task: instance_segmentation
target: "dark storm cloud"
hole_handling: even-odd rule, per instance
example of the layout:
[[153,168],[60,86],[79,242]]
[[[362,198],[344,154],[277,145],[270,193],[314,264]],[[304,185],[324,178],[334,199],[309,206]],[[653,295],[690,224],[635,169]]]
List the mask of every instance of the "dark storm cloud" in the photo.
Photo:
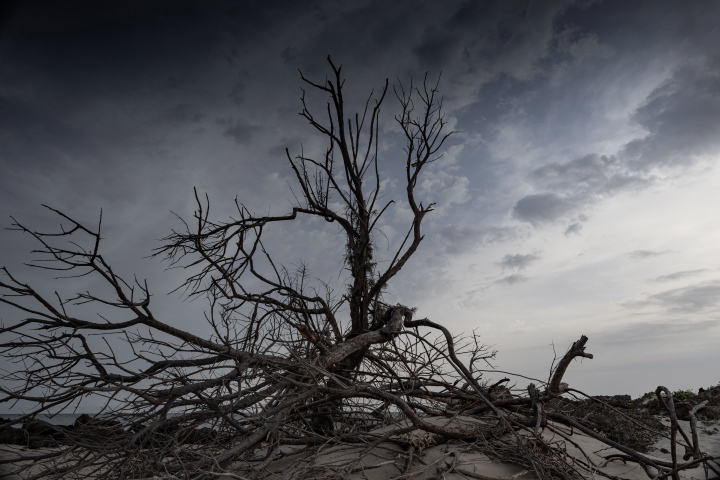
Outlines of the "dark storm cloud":
[[716,308],[720,303],[720,281],[712,281],[699,284],[669,290],[655,294],[649,295],[644,299],[640,300],[633,300],[625,302],[624,306],[634,309],[652,307],[659,307],[665,311],[672,314],[682,314],[697,313]]
[[[623,166],[617,165],[617,158],[590,154],[564,163],[554,162],[534,170],[529,175],[529,179],[536,185],[551,192],[528,195],[517,202],[513,210],[513,217],[537,225],[545,223],[552,223],[610,196],[627,191],[635,191],[645,188],[655,182],[653,177],[645,178],[635,174],[628,174],[621,172]],[[568,233],[577,233],[582,224],[576,221],[577,226]]]
[[647,136],[629,142],[621,151],[619,155],[632,169],[645,171],[657,166],[681,167],[693,163],[704,156],[717,154],[720,149],[720,71],[720,55],[700,61],[690,62],[677,69],[671,78],[653,91],[635,113],[633,119],[649,132]]
[[56,151],[92,151],[97,144],[92,137],[64,119],[61,115],[38,106],[29,105],[11,98],[4,98],[0,96],[0,144],[3,148],[0,152],[0,160],[8,164],[27,165],[26,161],[31,159],[36,162],[53,164],[57,157]]
[[[636,176],[613,172],[616,168],[615,159],[594,154],[590,154],[564,163],[554,162],[534,170],[530,173],[529,178],[533,183],[551,192],[528,195],[517,202],[513,210],[513,216],[518,219],[536,225],[554,222],[595,202],[604,197],[623,191],[636,189],[646,186],[649,180]],[[577,233],[582,226],[582,222],[576,222],[574,227],[566,231],[566,235]]]
[[275,158],[286,158],[286,149],[289,146],[293,146],[302,145],[308,138],[295,137],[284,139],[279,143],[269,148],[267,152],[270,157]]
[[236,120],[231,117],[229,118],[218,118],[215,122],[223,127],[223,136],[230,138],[237,144],[246,144],[250,142],[256,134],[263,131],[263,127],[251,124],[241,119]]
[[602,44],[595,33],[582,33],[579,38],[574,41],[569,41],[570,34],[575,33],[572,28],[566,26],[565,35],[560,35],[558,39],[558,51],[563,52],[567,52],[575,60],[579,63],[589,59],[597,58],[606,59],[611,57],[615,54],[615,50],[608,45]]
[[673,281],[685,278],[696,276],[707,271],[707,269],[696,269],[698,270],[682,271],[676,272],[671,274],[663,275],[659,276],[654,279],[655,282],[664,282]]
[[188,103],[182,103],[174,106],[165,114],[161,116],[161,119],[167,121],[174,123],[198,123],[202,121],[204,114],[196,110],[194,106]]
[[[113,132],[99,132],[86,129],[65,117],[61,112],[13,99],[5,99],[0,96],[0,209],[3,213],[19,215],[24,209],[39,207],[39,203],[52,203],[56,207],[73,205],[78,196],[111,196],[128,192],[128,185],[109,184],[102,170],[107,159],[116,151],[123,148],[124,135]],[[96,206],[87,205],[94,210]]]
[[585,203],[583,198],[563,197],[554,193],[543,193],[526,196],[519,200],[513,209],[513,216],[518,219],[536,225],[555,221],[578,208]]
[[504,1],[462,1],[413,3],[370,1],[347,4],[322,3],[323,7],[313,20],[313,28],[302,30],[303,41],[285,45],[278,54],[281,59],[311,75],[324,72],[323,58],[329,53],[338,61],[351,58],[363,65],[366,72],[384,71],[392,75],[421,77],[428,70],[432,76],[443,70],[443,84],[453,86],[445,91],[449,112],[477,101],[477,94],[485,83],[502,75],[519,79],[529,79],[536,71],[537,62],[548,54],[548,45],[554,34],[554,19],[577,2],[570,0],[528,3],[523,0]]
[[472,225],[462,224],[454,224],[442,228],[440,235],[445,245],[445,253],[452,255],[458,255],[471,252],[484,245],[506,242],[519,237],[520,233],[517,229],[508,227],[480,227]]
[[420,44],[413,48],[413,51],[417,56],[421,64],[436,68],[441,67],[447,59],[456,57],[456,52],[462,44],[462,37],[456,33],[440,32],[430,30],[426,31]]
[[497,264],[504,269],[512,269],[523,270],[533,263],[539,260],[540,256],[533,254],[506,254]]
[[542,192],[526,196],[518,201],[513,210],[513,217],[536,225],[554,222],[568,215],[620,193],[641,191],[656,183],[658,169],[666,169],[665,175],[676,176],[685,174],[683,168],[705,159],[715,162],[720,148],[720,57],[716,56],[690,61],[677,68],[669,79],[652,91],[632,115],[632,121],[644,128],[648,134],[627,143],[616,153],[609,156],[592,153],[566,162],[553,162],[532,171],[527,178]]
[[627,254],[627,256],[633,259],[640,259],[640,260],[654,257],[671,253],[669,250],[661,251],[641,250],[637,250]]
[[[476,67],[484,64],[501,66],[507,73],[520,77],[528,74],[531,63],[546,54],[547,45],[553,34],[553,19],[575,1],[565,1],[541,2],[530,4],[526,2],[512,0],[504,2],[485,2],[465,1],[444,25],[445,37],[435,38],[427,34],[425,42],[418,47],[418,53],[423,52],[429,64],[433,59],[442,59],[452,55],[453,46],[456,55],[469,55]],[[470,40],[463,43],[453,40],[457,32],[465,32],[464,37]],[[431,43],[439,45],[438,49],[430,48]]]
[[608,157],[591,154],[570,161],[564,164],[555,162],[539,168],[530,173],[530,177],[533,181],[551,188],[567,190],[576,189],[585,189],[587,188],[596,189],[604,185],[607,181],[607,169],[611,161]]
[[239,82],[233,86],[231,90],[229,95],[235,105],[240,106],[244,103],[245,99],[246,91],[247,87],[246,83]]
[[[525,1],[425,3],[416,8],[411,2],[285,2],[239,3],[230,1],[124,2],[122,6],[100,7],[94,1],[72,0],[65,2],[40,2],[37,8],[24,4],[17,8],[3,33],[0,54],[8,68],[0,70],[0,87],[10,87],[20,104],[30,109],[47,108],[66,117],[81,111],[65,124],[79,134],[55,137],[80,144],[101,127],[123,148],[112,161],[107,151],[101,156],[121,170],[126,162],[134,162],[158,173],[169,165],[146,161],[147,152],[185,163],[179,167],[195,171],[188,148],[204,129],[215,130],[243,148],[267,142],[273,153],[283,153],[284,146],[277,145],[275,113],[290,103],[289,114],[279,122],[285,138],[301,138],[288,124],[298,125],[296,104],[298,93],[295,67],[322,77],[327,73],[326,55],[330,52],[338,63],[344,63],[353,85],[369,85],[393,76],[421,75],[428,70],[443,70],[443,84],[447,86],[448,109],[464,107],[477,100],[478,90],[490,79],[503,75],[526,79],[532,76],[538,59],[547,55],[555,18],[576,2],[564,1],[528,5]],[[453,253],[471,248],[471,241],[460,239],[447,250]],[[80,164],[88,159],[69,148],[62,154]],[[24,84],[43,95],[29,95],[22,92]],[[49,157],[41,152],[28,156],[36,162]],[[58,151],[54,142],[47,142],[45,149]],[[169,144],[179,135],[186,144]],[[490,230],[482,235],[490,240],[497,235]],[[227,81],[218,81],[218,74],[227,76]],[[219,70],[217,64],[227,65],[227,70]],[[256,101],[265,97],[274,103]],[[176,132],[184,124],[188,130]],[[91,135],[81,134],[93,128]]]
[[550,189],[571,192],[577,196],[583,196],[588,197],[609,195],[624,191],[643,188],[649,185],[651,180],[637,175],[627,174],[618,172],[617,158],[594,154],[590,154],[564,163],[555,162],[539,168],[530,173],[531,181]]

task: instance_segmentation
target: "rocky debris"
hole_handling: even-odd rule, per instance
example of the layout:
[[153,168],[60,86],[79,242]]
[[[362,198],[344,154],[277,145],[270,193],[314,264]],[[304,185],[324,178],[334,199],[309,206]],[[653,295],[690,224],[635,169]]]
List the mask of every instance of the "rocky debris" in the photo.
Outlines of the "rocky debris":
[[[706,406],[695,413],[698,420],[714,420],[720,418],[720,407],[716,407],[712,406],[708,407]],[[677,417],[680,420],[690,421],[691,419],[690,412],[695,405],[695,403],[687,402],[682,402],[675,404],[675,408]]]
[[625,408],[629,408],[632,406],[631,403],[632,400],[630,395],[616,395],[612,396],[598,396],[592,397],[605,402],[615,407]]
[[707,406],[698,413],[698,418],[702,420],[720,420],[720,406]]
[[667,428],[655,417],[646,411],[633,408],[633,403],[629,395],[617,395],[613,396],[597,396],[584,400],[575,400],[560,398],[553,400],[546,405],[545,409],[571,417],[609,439],[644,453],[651,451],[651,447],[661,437],[657,432],[663,432]]
[[121,425],[117,422],[94,418],[87,414],[83,414],[75,420],[74,425],[56,425],[37,419],[29,419],[20,426],[9,426],[10,420],[0,420],[0,444],[22,445],[32,449],[47,447],[54,447],[64,443],[69,436],[98,437],[98,436],[107,437],[122,431]]
[[[706,400],[708,401],[705,407],[696,412],[696,418],[699,420],[720,420],[720,385],[708,388],[709,389],[700,388],[697,394],[691,391],[680,390],[673,392],[673,398],[676,412],[678,419],[689,421],[690,417],[689,412],[696,405]],[[632,408],[643,410],[653,415],[667,416],[668,413],[664,406],[659,402],[654,392],[649,392],[637,399],[632,401]]]
[[[572,417],[605,437],[642,452],[649,452],[653,444],[659,439],[659,435],[647,429],[662,433],[668,428],[659,419],[668,416],[668,412],[658,399],[654,391],[633,400],[630,395],[597,396],[583,400],[575,400],[564,398],[559,398],[549,402],[545,407],[548,411],[552,411]],[[692,408],[707,399],[707,405],[696,413],[696,419],[709,421],[720,420],[720,384],[707,389],[701,387],[696,394],[691,391],[679,390],[673,393],[673,397],[676,413],[679,420],[689,421]]]
[[87,414],[83,414],[75,420],[74,424],[70,427],[66,427],[65,429],[68,433],[72,433],[76,435],[91,436],[99,437],[108,436],[124,433],[124,430],[119,422],[92,417]]
[[716,397],[720,397],[720,385],[718,385],[708,389],[700,388],[698,391],[698,397],[702,399],[710,399]]
[[61,440],[65,437],[64,430],[65,427],[53,425],[43,421],[35,419],[31,419],[23,423],[22,427],[18,428],[9,426],[10,421],[4,420],[0,426],[0,443],[26,446],[30,448],[37,448],[57,446]]
[[[0,419],[0,444],[22,445],[31,449],[57,446],[70,443],[71,439],[80,437],[88,439],[109,438],[127,433],[119,422],[93,417],[87,414],[83,414],[77,418],[72,425],[54,425],[41,420],[31,419],[20,425],[9,426],[10,420]],[[152,443],[156,446],[166,446],[170,443],[177,442],[192,444],[210,444],[218,438],[218,432],[211,428],[205,427],[180,429],[176,427],[172,428],[165,427],[156,431]],[[142,430],[143,425],[136,425],[130,430],[136,432]]]
[[4,444],[23,445],[27,443],[28,437],[27,432],[24,431],[18,428],[12,428],[7,425],[11,421],[4,419],[0,419],[0,444]]
[[100,428],[112,428],[117,427],[120,425],[118,421],[106,420],[102,419],[93,417],[88,414],[81,414],[75,421],[73,425],[74,428],[79,428],[89,426]]

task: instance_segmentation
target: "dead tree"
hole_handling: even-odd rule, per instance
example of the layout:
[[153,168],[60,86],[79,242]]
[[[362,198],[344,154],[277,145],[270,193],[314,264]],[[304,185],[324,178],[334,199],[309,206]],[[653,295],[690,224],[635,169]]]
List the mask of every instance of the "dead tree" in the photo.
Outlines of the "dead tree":
[[[495,387],[483,382],[474,364],[493,357],[475,336],[466,341],[453,336],[445,327],[427,319],[413,319],[413,308],[383,303],[383,291],[421,245],[423,220],[434,206],[416,199],[416,187],[424,169],[439,156],[448,136],[437,83],[393,88],[401,109],[395,119],[404,137],[405,203],[413,213],[403,240],[381,269],[376,261],[375,238],[380,220],[393,201],[382,203],[378,145],[380,110],[389,88],[387,80],[378,95],[370,95],[361,114],[346,116],[341,69],[329,60],[332,77],[319,84],[300,75],[306,87],[328,97],[323,116],[313,113],[303,92],[301,116],[329,143],[321,158],[286,153],[300,194],[287,215],[258,216],[238,202],[236,218],[222,222],[209,217],[209,200],[196,195],[197,209],[192,219],[167,237],[154,254],[191,273],[182,285],[190,297],[206,297],[209,302],[206,318],[212,333],[205,338],[181,329],[153,310],[147,283],[123,279],[101,252],[100,225],[94,230],[51,208],[64,222],[61,232],[41,233],[15,221],[14,228],[39,242],[40,268],[72,277],[91,275],[110,289],[111,295],[86,292],[68,298],[48,297],[5,269],[0,300],[25,315],[0,330],[2,356],[15,365],[5,374],[0,404],[23,400],[36,406],[16,423],[27,430],[39,413],[72,409],[88,395],[106,399],[100,416],[71,428],[49,427],[58,449],[42,457],[54,477],[149,478],[222,478],[230,469],[242,470],[237,478],[256,477],[291,445],[312,449],[328,444],[363,443],[367,452],[385,440],[407,446],[411,465],[414,446],[402,436],[420,429],[434,441],[493,441],[496,451],[515,452],[507,457],[530,468],[541,478],[571,478],[583,473],[547,449],[529,448],[518,432],[526,430],[535,434],[554,422],[586,428],[572,419],[543,410],[543,403],[568,391],[561,378],[573,357],[593,357],[584,352],[586,336],[572,346],[541,392],[533,384],[526,395],[495,396]],[[336,295],[327,283],[314,284],[303,265],[293,270],[275,263],[262,235],[273,235],[273,226],[295,221],[301,216],[318,217],[338,227],[346,244],[344,263],[350,275],[346,290]],[[486,419],[486,429],[441,426],[427,419],[463,413]],[[686,465],[657,463],[621,445],[625,456],[665,475]],[[78,315],[76,306],[91,304],[114,314],[99,321]],[[118,336],[133,353],[128,357],[117,348]],[[693,462],[706,461],[695,447]],[[390,430],[378,435],[377,428],[390,425]]]

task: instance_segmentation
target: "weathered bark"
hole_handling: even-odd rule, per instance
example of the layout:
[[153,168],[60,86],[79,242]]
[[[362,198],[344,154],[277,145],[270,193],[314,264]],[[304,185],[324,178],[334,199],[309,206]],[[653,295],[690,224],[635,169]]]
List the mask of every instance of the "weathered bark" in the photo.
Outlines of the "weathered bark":
[[370,345],[384,343],[390,341],[399,334],[403,327],[403,318],[412,319],[412,311],[406,307],[394,307],[389,322],[379,329],[359,334],[336,346],[325,356],[320,358],[320,365],[324,368],[328,368],[342,361],[356,352],[366,350]]
[[583,334],[578,341],[574,342],[568,351],[562,358],[555,369],[548,387],[548,394],[555,396],[559,395],[565,392],[567,388],[566,384],[560,383],[571,361],[577,357],[582,357],[592,359],[593,355],[585,352],[585,345],[589,339]]

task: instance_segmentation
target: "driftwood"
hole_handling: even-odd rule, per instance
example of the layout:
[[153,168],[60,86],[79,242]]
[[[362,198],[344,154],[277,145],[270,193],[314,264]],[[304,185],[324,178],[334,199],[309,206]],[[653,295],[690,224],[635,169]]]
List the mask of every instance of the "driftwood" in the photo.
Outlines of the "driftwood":
[[[4,426],[29,428],[39,414],[73,409],[85,396],[104,397],[106,406],[94,421],[85,419],[71,428],[48,426],[56,450],[34,457],[50,463],[43,475],[54,478],[261,478],[265,470],[291,446],[305,446],[308,459],[327,445],[364,444],[363,456],[389,441],[406,450],[406,461],[399,478],[407,478],[418,449],[455,439],[519,464],[542,479],[574,478],[603,471],[588,463],[571,463],[542,439],[541,431],[567,425],[622,451],[623,459],[640,463],[651,478],[664,478],[700,463],[717,474],[717,460],[703,455],[697,441],[696,422],[692,423],[691,441],[678,427],[671,393],[661,386],[656,393],[673,418],[672,439],[679,430],[691,455],[679,461],[673,440],[672,462],[660,462],[594,432],[576,419],[547,409],[545,404],[572,390],[562,380],[573,359],[593,357],[584,351],[588,339],[583,335],[558,362],[547,382],[514,394],[503,385],[507,378],[489,385],[476,365],[494,357],[476,336],[458,339],[444,326],[428,319],[414,319],[415,311],[407,306],[384,304],[382,294],[391,279],[402,269],[423,240],[421,222],[434,205],[416,200],[415,189],[423,167],[435,160],[447,137],[437,84],[394,88],[402,112],[395,119],[405,139],[405,204],[412,213],[407,235],[379,270],[374,243],[378,221],[393,201],[381,205],[378,145],[380,107],[389,87],[387,80],[376,102],[371,95],[362,114],[346,119],[341,70],[330,61],[333,76],[322,84],[300,77],[311,90],[328,97],[326,121],[313,116],[303,95],[301,116],[329,141],[322,159],[287,156],[299,186],[299,198],[287,216],[256,216],[237,203],[237,218],[227,222],[211,221],[208,200],[196,195],[197,207],[193,221],[168,236],[155,254],[191,272],[182,285],[191,297],[206,297],[210,303],[206,318],[211,332],[206,338],[181,329],[152,309],[148,283],[126,281],[101,253],[101,224],[94,230],[56,210],[64,225],[60,232],[41,233],[15,221],[14,228],[38,242],[41,268],[72,277],[91,275],[110,290],[110,294],[80,293],[69,299],[44,295],[5,269],[0,300],[25,316],[0,328],[2,357],[14,365],[3,378],[1,403],[24,402],[35,406],[29,414]],[[319,217],[337,226],[346,239],[345,267],[351,274],[346,289],[337,296],[328,284],[313,285],[303,264],[292,270],[276,265],[261,238],[276,225],[294,221],[298,216]],[[443,426],[429,420],[434,416],[472,415],[482,420],[482,428]],[[95,304],[104,316],[99,322],[75,313],[75,305]],[[481,478],[450,461],[441,470]]]

